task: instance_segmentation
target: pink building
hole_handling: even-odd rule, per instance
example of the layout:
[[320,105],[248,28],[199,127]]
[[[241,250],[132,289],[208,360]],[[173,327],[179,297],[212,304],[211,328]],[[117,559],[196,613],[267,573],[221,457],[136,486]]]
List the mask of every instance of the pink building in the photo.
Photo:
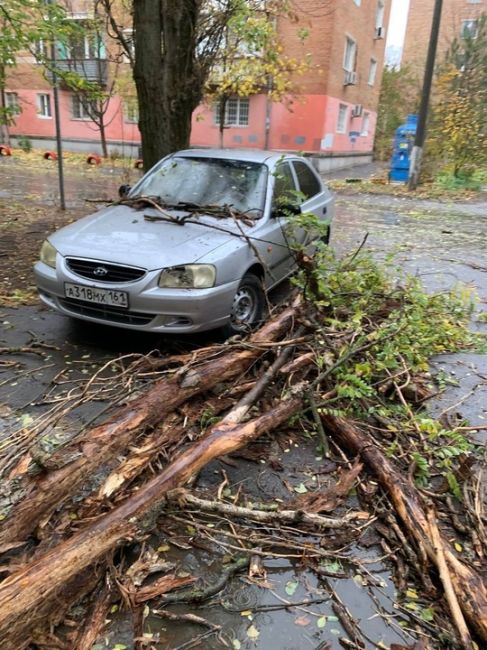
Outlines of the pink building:
[[[385,46],[385,26],[388,21],[391,0],[300,0],[297,21],[280,19],[278,27],[287,55],[300,59],[310,56],[311,65],[308,71],[295,79],[295,94],[284,103],[273,102],[266,93],[232,98],[227,105],[223,146],[306,152],[314,157],[321,171],[366,162],[371,159]],[[52,90],[32,57],[22,57],[9,79],[6,96],[7,104],[18,104],[21,111],[10,131],[11,137],[26,136],[36,146],[47,149],[53,146],[54,128]],[[73,92],[60,88],[60,110],[63,139],[65,149],[99,151],[99,131]],[[137,124],[136,106],[113,96],[105,114],[106,136],[109,149],[136,157],[140,140]],[[202,105],[194,112],[191,145],[205,147],[219,147],[220,135],[214,107]],[[104,63],[105,49],[99,45],[95,56],[88,41],[82,47],[83,68],[88,76],[93,65]],[[300,36],[305,29],[309,36],[303,41]],[[109,66],[104,65],[104,74],[110,74]]]

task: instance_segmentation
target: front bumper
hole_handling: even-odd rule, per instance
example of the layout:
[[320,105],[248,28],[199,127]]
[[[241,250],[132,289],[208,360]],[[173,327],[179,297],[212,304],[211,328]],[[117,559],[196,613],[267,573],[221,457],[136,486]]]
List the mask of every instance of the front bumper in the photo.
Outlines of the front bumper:
[[[142,279],[127,283],[115,283],[91,282],[73,273],[66,265],[62,256],[58,255],[56,270],[41,262],[36,263],[34,271],[41,301],[48,306],[64,314],[87,321],[141,331],[175,333],[196,332],[214,329],[227,323],[235,294],[239,285],[237,281],[207,289],[162,289],[157,286],[160,270],[148,272]],[[65,282],[91,287],[124,291],[128,293],[129,309],[101,306],[94,303],[66,298],[64,291]]]

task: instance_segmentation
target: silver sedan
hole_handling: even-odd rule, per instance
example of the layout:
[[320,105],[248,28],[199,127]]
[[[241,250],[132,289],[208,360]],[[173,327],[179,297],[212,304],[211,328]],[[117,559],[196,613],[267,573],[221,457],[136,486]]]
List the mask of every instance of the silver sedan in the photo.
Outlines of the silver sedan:
[[312,213],[329,226],[334,212],[334,198],[310,164],[302,157],[269,152],[224,150],[185,150],[164,158],[132,188],[122,188],[120,201],[55,232],[44,243],[34,270],[41,300],[50,307],[74,318],[143,331],[176,333],[200,331],[223,327],[227,334],[243,332],[265,317],[265,293],[289,275],[294,265],[289,239],[305,245],[306,231],[293,223],[297,213]]

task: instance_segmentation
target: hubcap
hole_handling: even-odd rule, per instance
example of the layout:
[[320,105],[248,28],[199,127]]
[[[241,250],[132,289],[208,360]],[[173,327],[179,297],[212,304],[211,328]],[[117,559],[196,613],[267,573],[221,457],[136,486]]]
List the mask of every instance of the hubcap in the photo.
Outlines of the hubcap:
[[234,327],[243,327],[251,325],[256,320],[257,306],[257,297],[251,287],[243,286],[237,292],[234,298],[231,315],[231,322]]

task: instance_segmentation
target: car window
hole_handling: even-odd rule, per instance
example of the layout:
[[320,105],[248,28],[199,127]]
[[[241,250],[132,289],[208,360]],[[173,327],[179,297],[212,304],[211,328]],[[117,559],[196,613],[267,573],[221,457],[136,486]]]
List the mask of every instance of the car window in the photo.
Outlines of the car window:
[[259,163],[226,159],[198,157],[182,157],[174,156],[158,166],[138,183],[129,195],[158,196],[163,202],[171,205],[183,202],[205,205],[231,206],[240,212],[263,211],[267,181],[267,168]]
[[310,198],[321,192],[322,190],[320,183],[314,174],[304,162],[298,161],[293,161],[294,168],[297,176],[300,192],[305,196],[305,200]]
[[288,163],[280,163],[276,168],[274,172],[275,179],[273,201],[273,206],[279,206],[296,198],[296,188],[291,169]]

